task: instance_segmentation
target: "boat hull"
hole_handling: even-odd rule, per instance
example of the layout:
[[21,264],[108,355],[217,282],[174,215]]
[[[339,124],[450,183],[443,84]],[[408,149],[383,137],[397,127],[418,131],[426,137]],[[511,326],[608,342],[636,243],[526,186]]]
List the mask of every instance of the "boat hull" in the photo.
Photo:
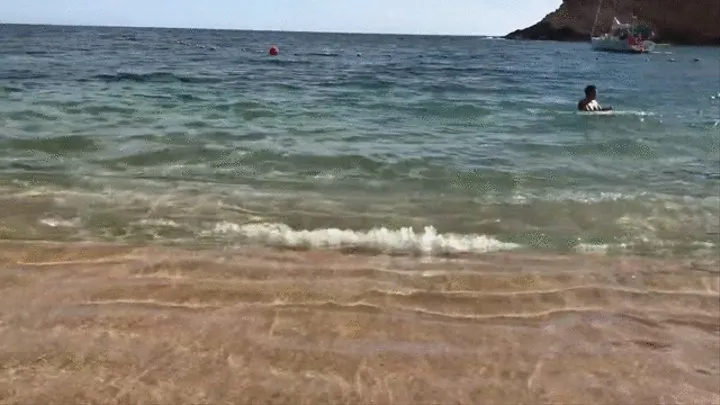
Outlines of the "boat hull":
[[652,52],[655,46],[655,43],[651,41],[643,41],[636,45],[632,45],[626,40],[622,40],[618,38],[610,37],[593,37],[591,39],[592,49],[599,51],[625,53],[647,53]]

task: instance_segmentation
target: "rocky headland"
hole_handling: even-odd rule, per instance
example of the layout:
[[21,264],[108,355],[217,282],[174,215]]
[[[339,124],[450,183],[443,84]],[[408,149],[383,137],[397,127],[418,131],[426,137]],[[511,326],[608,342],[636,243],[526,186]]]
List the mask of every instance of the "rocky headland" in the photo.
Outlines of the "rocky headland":
[[[655,42],[683,45],[720,45],[720,0],[563,0],[561,6],[533,26],[515,31],[507,35],[508,39],[571,41],[589,41],[591,34],[598,35],[610,29],[614,16],[623,22],[629,22],[633,15],[640,21],[650,24],[656,34],[654,38]],[[591,33],[599,5],[601,7],[595,31]]]

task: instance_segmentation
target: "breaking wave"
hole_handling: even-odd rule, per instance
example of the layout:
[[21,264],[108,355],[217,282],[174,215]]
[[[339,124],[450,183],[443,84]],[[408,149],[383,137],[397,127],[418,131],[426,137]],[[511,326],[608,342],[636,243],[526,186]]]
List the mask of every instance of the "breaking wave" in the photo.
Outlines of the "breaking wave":
[[310,249],[315,248],[337,249],[389,253],[408,253],[425,255],[472,254],[517,249],[520,245],[500,241],[484,235],[470,234],[439,233],[433,226],[427,226],[420,233],[409,227],[399,229],[375,228],[365,231],[357,231],[337,228],[306,230],[295,230],[284,224],[274,223],[237,224],[229,222],[221,222],[216,225],[211,233],[236,234],[252,242],[277,247]]

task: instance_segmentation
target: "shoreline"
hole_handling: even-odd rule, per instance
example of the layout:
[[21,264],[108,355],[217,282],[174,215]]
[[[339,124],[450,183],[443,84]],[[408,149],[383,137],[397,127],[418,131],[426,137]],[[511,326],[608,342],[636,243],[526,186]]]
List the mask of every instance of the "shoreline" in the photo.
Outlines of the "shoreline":
[[0,355],[5,373],[0,374],[0,396],[8,403],[239,403],[358,404],[371,402],[393,404],[434,402],[468,404],[481,400],[496,403],[607,403],[716,402],[720,397],[718,349],[720,280],[717,261],[670,260],[594,255],[562,255],[502,252],[458,258],[358,255],[326,250],[296,251],[249,247],[216,249],[116,244],[0,241]]

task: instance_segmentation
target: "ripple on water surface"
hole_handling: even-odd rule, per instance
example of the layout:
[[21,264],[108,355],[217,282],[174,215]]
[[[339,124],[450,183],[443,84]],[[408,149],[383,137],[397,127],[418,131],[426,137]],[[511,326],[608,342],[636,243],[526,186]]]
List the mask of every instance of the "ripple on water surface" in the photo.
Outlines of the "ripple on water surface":
[[[697,48],[677,48],[676,60],[703,60],[691,65],[670,64],[655,54],[642,59],[594,53],[578,44],[524,43],[467,38],[308,35],[225,32],[137,30],[130,36],[107,29],[73,28],[63,31],[2,28],[7,40],[0,54],[0,179],[3,219],[0,231],[5,238],[136,240],[187,243],[257,243],[298,248],[316,247],[427,254],[460,254],[524,248],[576,251],[615,250],[651,254],[701,254],[717,252],[720,135],[717,113],[720,97],[707,91],[717,84],[718,61]],[[608,72],[596,82],[602,103],[615,106],[615,116],[582,116],[573,110],[586,82],[597,71]],[[284,51],[276,58],[266,57],[267,43],[278,43]]]

